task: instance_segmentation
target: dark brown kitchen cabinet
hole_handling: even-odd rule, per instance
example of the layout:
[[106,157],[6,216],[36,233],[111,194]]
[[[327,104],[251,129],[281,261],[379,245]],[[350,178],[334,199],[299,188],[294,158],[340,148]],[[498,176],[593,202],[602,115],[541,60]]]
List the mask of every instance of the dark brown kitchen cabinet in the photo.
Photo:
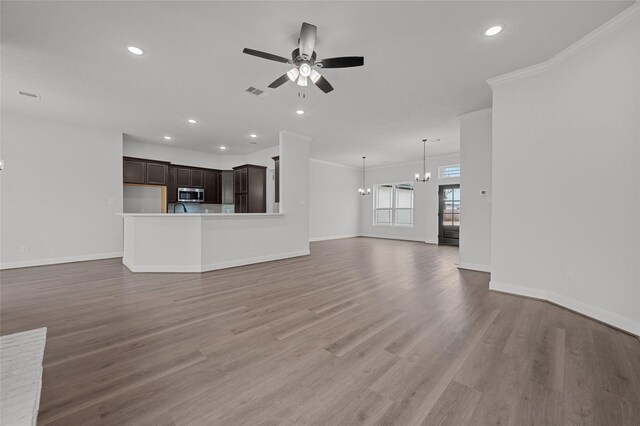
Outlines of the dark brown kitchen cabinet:
[[177,203],[177,168],[172,166],[168,166],[167,193],[167,203]]
[[234,171],[221,171],[221,204],[234,204],[235,202],[234,198],[235,194],[234,189]]
[[168,166],[166,163],[162,163],[146,162],[146,178],[145,183],[155,185],[166,185],[167,183]]
[[248,170],[242,166],[243,168],[238,169],[234,167],[234,189],[235,193],[247,193],[247,178]]
[[272,157],[275,163],[275,192],[274,201],[275,203],[279,203],[280,190],[280,163],[279,156]]
[[247,194],[236,194],[234,197],[234,212],[237,213],[247,213]]
[[266,213],[266,167],[248,164],[232,168],[234,171],[235,213]]
[[197,168],[193,168],[182,166],[177,166],[177,187],[189,187],[204,188],[204,169]]
[[123,157],[123,182],[130,184],[167,185],[168,175],[168,163],[166,162],[128,157]]
[[217,170],[204,170],[204,202],[208,204],[221,204],[221,172]]
[[191,169],[191,187],[195,187],[202,188],[204,187],[204,170],[200,169]]
[[178,167],[177,170],[177,186],[180,187],[191,187],[191,169],[182,167]]
[[123,183],[143,184],[145,183],[146,167],[146,162],[143,160],[128,158],[123,158]]

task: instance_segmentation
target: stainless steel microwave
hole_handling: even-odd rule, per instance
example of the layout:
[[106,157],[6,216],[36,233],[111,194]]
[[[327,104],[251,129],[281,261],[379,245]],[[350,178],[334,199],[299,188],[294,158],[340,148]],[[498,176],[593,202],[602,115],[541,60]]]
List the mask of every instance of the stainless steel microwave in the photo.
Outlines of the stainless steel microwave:
[[204,202],[204,189],[198,188],[178,188],[178,202],[185,202],[200,203]]

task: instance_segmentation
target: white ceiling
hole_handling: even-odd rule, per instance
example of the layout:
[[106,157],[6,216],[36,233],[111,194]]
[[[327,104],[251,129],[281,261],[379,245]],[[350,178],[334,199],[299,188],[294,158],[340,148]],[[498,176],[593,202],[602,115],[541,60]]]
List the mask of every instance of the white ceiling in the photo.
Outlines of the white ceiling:
[[[136,140],[164,144],[163,135],[175,137],[171,145],[216,153],[220,144],[229,146],[228,154],[244,154],[277,144],[278,130],[286,129],[313,137],[312,157],[358,167],[364,154],[370,165],[420,160],[423,138],[440,138],[442,142],[428,146],[429,156],[454,152],[459,150],[458,115],[491,106],[491,93],[485,79],[544,61],[631,5],[632,1],[500,2],[103,2],[1,2],[2,79],[2,110],[114,129]],[[317,57],[364,55],[365,67],[322,70],[336,90],[326,95],[313,86],[302,90],[290,82],[274,90],[265,87],[291,67],[241,53],[244,46],[288,57],[295,47],[302,20],[318,25]],[[483,37],[483,30],[496,23],[506,26],[502,34],[493,38]],[[242,92],[250,85],[267,90],[271,95],[263,99]],[[126,51],[125,46],[132,44],[143,48],[147,54],[137,58]],[[38,93],[40,101],[18,95],[17,90]],[[258,133],[257,145],[249,145],[249,133]],[[192,117],[200,121],[196,126],[185,123]],[[307,111],[303,117],[294,113],[299,107]]]

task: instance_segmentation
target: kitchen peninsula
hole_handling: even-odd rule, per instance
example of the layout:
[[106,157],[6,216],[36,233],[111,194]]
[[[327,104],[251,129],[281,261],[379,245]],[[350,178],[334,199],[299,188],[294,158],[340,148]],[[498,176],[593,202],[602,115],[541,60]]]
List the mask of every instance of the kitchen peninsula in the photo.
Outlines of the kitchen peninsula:
[[123,262],[132,272],[201,272],[309,254],[308,245],[303,243],[301,250],[291,250],[290,239],[282,237],[282,229],[286,223],[286,217],[284,213],[228,214],[213,213],[205,214],[192,213],[180,214],[124,214],[124,253]]
[[[132,272],[201,272],[305,255],[309,255],[309,224],[308,201],[309,169],[309,138],[283,131],[280,135],[279,178],[279,213],[185,213],[177,214],[155,213],[120,213],[124,220],[124,251],[123,262]],[[236,189],[236,196],[244,190],[240,180]],[[249,175],[246,185],[246,190],[251,191],[252,183]],[[263,183],[254,181],[252,186],[258,186]]]

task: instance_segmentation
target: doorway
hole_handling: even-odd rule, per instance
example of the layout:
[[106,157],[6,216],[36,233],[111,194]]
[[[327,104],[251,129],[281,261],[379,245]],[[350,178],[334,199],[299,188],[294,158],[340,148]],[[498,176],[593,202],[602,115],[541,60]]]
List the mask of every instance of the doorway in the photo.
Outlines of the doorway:
[[441,185],[439,188],[439,228],[438,239],[440,245],[446,245],[459,246],[460,209],[460,184],[453,185]]

